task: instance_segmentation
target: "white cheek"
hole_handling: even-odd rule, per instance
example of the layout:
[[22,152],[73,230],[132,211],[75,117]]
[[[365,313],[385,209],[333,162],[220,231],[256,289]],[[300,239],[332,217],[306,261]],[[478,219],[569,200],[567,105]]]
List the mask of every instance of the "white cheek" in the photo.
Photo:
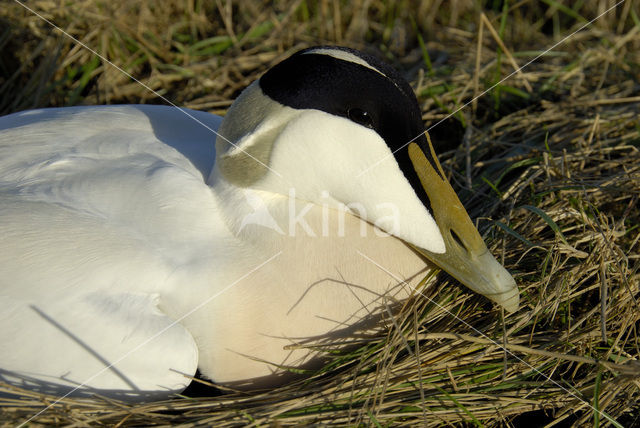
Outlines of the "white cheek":
[[435,253],[445,253],[445,245],[435,221],[424,206],[403,174],[383,139],[374,131],[355,124],[347,119],[338,117],[317,110],[310,110],[303,113],[283,130],[274,145],[270,166],[280,174],[282,178],[270,174],[260,187],[288,194],[289,188],[294,187],[297,198],[322,204],[326,202],[326,191],[334,199],[348,206],[359,207],[363,217],[390,233],[412,244]]
[[[435,220],[424,206],[405,177],[384,141],[375,134],[383,148],[382,154],[368,159],[366,164],[353,172],[354,182],[358,183],[358,192],[346,196],[356,199],[360,198],[366,206],[370,221],[392,234],[412,244],[435,253],[444,253],[446,249],[444,241]],[[368,204],[364,201],[373,202]]]

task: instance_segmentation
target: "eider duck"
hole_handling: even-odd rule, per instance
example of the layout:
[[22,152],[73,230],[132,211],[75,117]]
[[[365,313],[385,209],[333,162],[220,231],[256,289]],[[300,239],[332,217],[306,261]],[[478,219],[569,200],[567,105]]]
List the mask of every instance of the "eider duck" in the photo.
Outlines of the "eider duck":
[[313,47],[296,53],[275,66],[242,92],[223,119],[208,113],[166,106],[126,105],[38,109],[0,117],[0,381],[53,394],[97,394],[130,400],[162,399],[185,389],[198,368],[204,377],[231,387],[273,386],[280,382],[286,367],[301,367],[315,355],[303,346],[315,340],[344,338],[381,312],[381,308],[408,298],[435,263],[468,287],[512,312],[518,309],[520,294],[512,277],[489,252],[449,184],[424,133],[419,105],[410,86],[393,68],[362,52],[340,47]]

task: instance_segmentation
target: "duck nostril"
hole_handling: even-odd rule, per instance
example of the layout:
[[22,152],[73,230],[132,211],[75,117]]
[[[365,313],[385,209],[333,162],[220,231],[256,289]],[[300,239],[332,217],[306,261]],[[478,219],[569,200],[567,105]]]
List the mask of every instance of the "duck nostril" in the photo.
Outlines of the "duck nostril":
[[463,249],[468,252],[468,250],[466,246],[462,240],[458,235],[453,229],[450,229],[450,232],[451,236],[458,246],[459,246]]

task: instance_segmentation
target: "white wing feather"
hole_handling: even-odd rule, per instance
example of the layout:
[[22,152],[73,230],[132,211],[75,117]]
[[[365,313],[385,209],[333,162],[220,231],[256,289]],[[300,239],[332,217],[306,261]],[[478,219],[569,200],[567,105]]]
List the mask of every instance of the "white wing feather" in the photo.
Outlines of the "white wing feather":
[[192,334],[161,311],[160,295],[171,283],[172,274],[186,263],[194,263],[218,231],[214,214],[207,218],[207,211],[215,205],[205,180],[214,164],[214,133],[221,119],[205,113],[159,106],[110,106],[36,110],[0,118],[0,326],[0,380],[60,394],[79,386],[84,393],[96,392],[117,397],[154,398],[182,390],[197,369],[198,353]]

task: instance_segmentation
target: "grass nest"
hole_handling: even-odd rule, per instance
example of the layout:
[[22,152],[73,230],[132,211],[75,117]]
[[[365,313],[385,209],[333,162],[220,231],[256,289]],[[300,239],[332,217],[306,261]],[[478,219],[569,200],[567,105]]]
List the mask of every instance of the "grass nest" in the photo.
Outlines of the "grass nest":
[[[519,312],[507,316],[442,273],[434,276],[399,311],[391,311],[375,336],[355,339],[348,352],[322,342],[316,348],[328,358],[325,367],[296,382],[271,391],[213,393],[207,397],[177,397],[168,401],[131,405],[96,396],[94,400],[53,397],[1,385],[0,410],[5,427],[19,424],[73,426],[323,425],[524,426],[638,426],[640,422],[640,206],[640,5],[629,0],[616,4],[603,0],[570,6],[561,1],[482,2],[452,0],[445,9],[440,2],[336,1],[225,2],[115,1],[78,0],[62,4],[36,0],[27,5],[7,4],[0,13],[4,25],[0,35],[0,112],[7,113],[33,107],[102,103],[166,103],[223,113],[237,93],[267,68],[299,48],[322,43],[340,44],[372,51],[398,67],[412,82],[445,170],[493,253],[514,274],[523,298]],[[51,22],[68,34],[52,29]]]

